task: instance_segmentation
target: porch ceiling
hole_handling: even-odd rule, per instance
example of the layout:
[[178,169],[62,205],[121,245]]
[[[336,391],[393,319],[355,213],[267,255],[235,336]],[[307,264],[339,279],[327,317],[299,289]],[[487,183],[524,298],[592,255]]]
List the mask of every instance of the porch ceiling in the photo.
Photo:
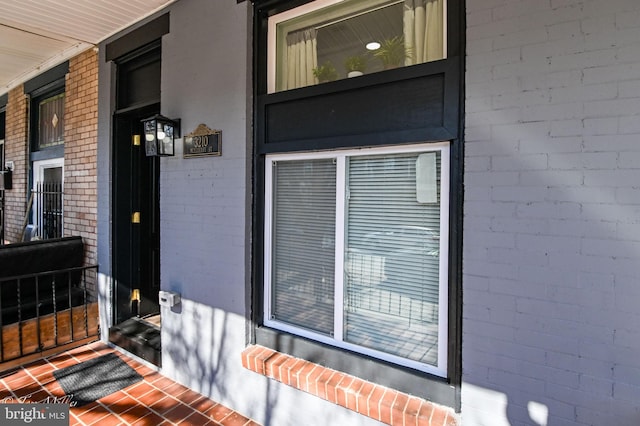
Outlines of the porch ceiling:
[[0,95],[46,70],[97,44],[103,40],[177,0],[0,0]]

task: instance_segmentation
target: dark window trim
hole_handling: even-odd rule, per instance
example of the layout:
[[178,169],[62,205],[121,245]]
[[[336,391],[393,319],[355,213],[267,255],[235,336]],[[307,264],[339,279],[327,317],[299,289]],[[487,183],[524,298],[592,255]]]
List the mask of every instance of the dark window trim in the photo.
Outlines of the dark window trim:
[[69,62],[67,61],[51,69],[24,83],[24,92],[33,96],[37,96],[44,91],[47,91],[49,87],[61,84],[64,86],[64,80],[69,70]]
[[0,96],[0,110],[4,110],[4,107],[5,109],[8,102],[8,93],[6,93],[1,95]]
[[[40,149],[37,145],[39,134],[38,124],[39,120],[39,103],[43,100],[65,92],[65,79],[59,79],[44,86],[39,88],[31,93],[30,106],[30,145],[31,149],[30,156],[31,161],[36,161],[42,159],[55,158],[64,156],[64,143],[54,146]],[[62,147],[62,155],[59,155],[60,151],[60,147]],[[33,158],[41,156],[45,158]]]
[[161,62],[162,54],[162,46],[161,39],[158,38],[118,58],[114,61],[117,65],[116,74],[115,94],[116,114],[124,113],[157,104],[161,102],[160,92],[157,93],[157,97],[148,98],[140,102],[136,102],[131,104],[126,103],[121,97],[123,88],[128,84],[131,70],[123,71],[123,66],[132,65],[137,68],[155,62]]
[[[343,80],[267,95],[266,56],[267,17],[309,2],[311,0],[254,0],[254,49],[253,53],[254,97],[253,207],[252,224],[253,234],[251,282],[246,289],[251,296],[251,315],[248,326],[248,343],[258,344],[378,383],[452,407],[457,411],[461,409],[462,347],[462,260],[463,150],[464,62],[464,11],[463,0],[447,0],[447,59],[430,63],[383,72],[350,80]],[[387,145],[393,138],[415,142],[433,140],[450,140],[450,219],[448,375],[446,379],[396,365],[262,326],[263,318],[263,253],[264,181],[265,154],[272,152],[284,152],[314,149],[362,146],[365,139],[357,135],[348,137],[333,145],[325,140],[310,140],[279,144],[265,144],[264,113],[266,105],[277,100],[300,98],[350,89],[370,78],[368,84],[376,84],[395,79],[408,79],[415,73],[435,73],[437,69],[445,69],[444,110],[445,121],[441,129],[422,129],[420,134],[402,135],[397,132],[384,135],[374,145]]]
[[457,140],[461,134],[458,121],[458,102],[445,102],[443,114],[444,120],[441,126],[425,127],[417,129],[359,134],[341,135],[339,143],[334,137],[324,138],[312,138],[302,141],[265,143],[265,124],[262,112],[271,105],[281,103],[293,102],[318,96],[351,91],[357,89],[407,80],[418,77],[444,75],[444,99],[457,99],[460,89],[458,84],[460,73],[460,58],[452,58],[448,60],[436,61],[363,76],[356,79],[345,79],[323,84],[269,94],[256,94],[256,146],[256,154],[261,155],[271,153],[324,149],[347,148],[366,146],[387,145],[392,141],[399,143],[413,143],[427,141]]
[[41,100],[61,93],[65,91],[65,79],[64,77],[50,82],[45,85],[38,88],[30,92],[31,100],[36,99]]
[[64,157],[65,148],[64,150],[64,144],[54,146],[50,147],[37,151],[30,152],[30,161],[32,162],[36,161],[45,160]]
[[[1,140],[5,139],[6,135],[6,113],[5,106],[0,106],[0,140]],[[0,170],[4,170],[4,164],[0,164]],[[2,225],[0,222],[0,226]]]
[[166,13],[151,21],[123,36],[107,44],[106,48],[105,58],[106,62],[118,59],[123,56],[160,38],[164,35],[170,32],[170,13]]

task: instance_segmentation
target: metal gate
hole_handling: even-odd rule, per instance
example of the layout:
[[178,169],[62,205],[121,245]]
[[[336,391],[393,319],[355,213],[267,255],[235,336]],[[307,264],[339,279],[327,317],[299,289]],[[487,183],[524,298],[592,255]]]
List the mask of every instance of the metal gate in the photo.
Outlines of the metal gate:
[[61,182],[38,182],[34,184],[33,195],[33,207],[34,211],[33,220],[35,235],[38,239],[49,239],[62,237],[63,211],[63,190]]

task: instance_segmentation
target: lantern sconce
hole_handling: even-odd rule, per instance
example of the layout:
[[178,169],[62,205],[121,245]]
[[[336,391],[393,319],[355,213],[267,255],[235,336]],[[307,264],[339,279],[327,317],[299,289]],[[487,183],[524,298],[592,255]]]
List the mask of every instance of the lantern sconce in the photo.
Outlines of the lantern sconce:
[[174,156],[175,150],[175,138],[180,138],[180,119],[173,120],[156,113],[154,116],[141,120],[144,128],[145,142],[145,150],[147,156]]

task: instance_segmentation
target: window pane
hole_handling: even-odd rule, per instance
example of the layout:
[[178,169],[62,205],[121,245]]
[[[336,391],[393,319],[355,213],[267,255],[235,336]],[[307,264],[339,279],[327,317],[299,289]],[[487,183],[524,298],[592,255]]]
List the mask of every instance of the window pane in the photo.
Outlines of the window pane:
[[64,143],[64,94],[60,94],[47,99],[39,103],[38,149],[40,149]]
[[438,346],[439,276],[440,250],[439,246],[440,222],[440,152],[421,155],[417,153],[351,158],[348,167],[347,234],[346,238],[345,283],[345,341],[427,364],[437,365]]
[[277,21],[275,48],[276,64],[275,91],[292,89],[345,78],[444,58],[444,0],[349,0],[323,7],[307,13],[300,12],[296,17],[295,9],[273,18]]
[[329,335],[333,331],[334,279],[336,191],[336,166],[331,158],[318,160],[287,161],[274,163],[274,194],[272,296],[271,310],[273,319]]

